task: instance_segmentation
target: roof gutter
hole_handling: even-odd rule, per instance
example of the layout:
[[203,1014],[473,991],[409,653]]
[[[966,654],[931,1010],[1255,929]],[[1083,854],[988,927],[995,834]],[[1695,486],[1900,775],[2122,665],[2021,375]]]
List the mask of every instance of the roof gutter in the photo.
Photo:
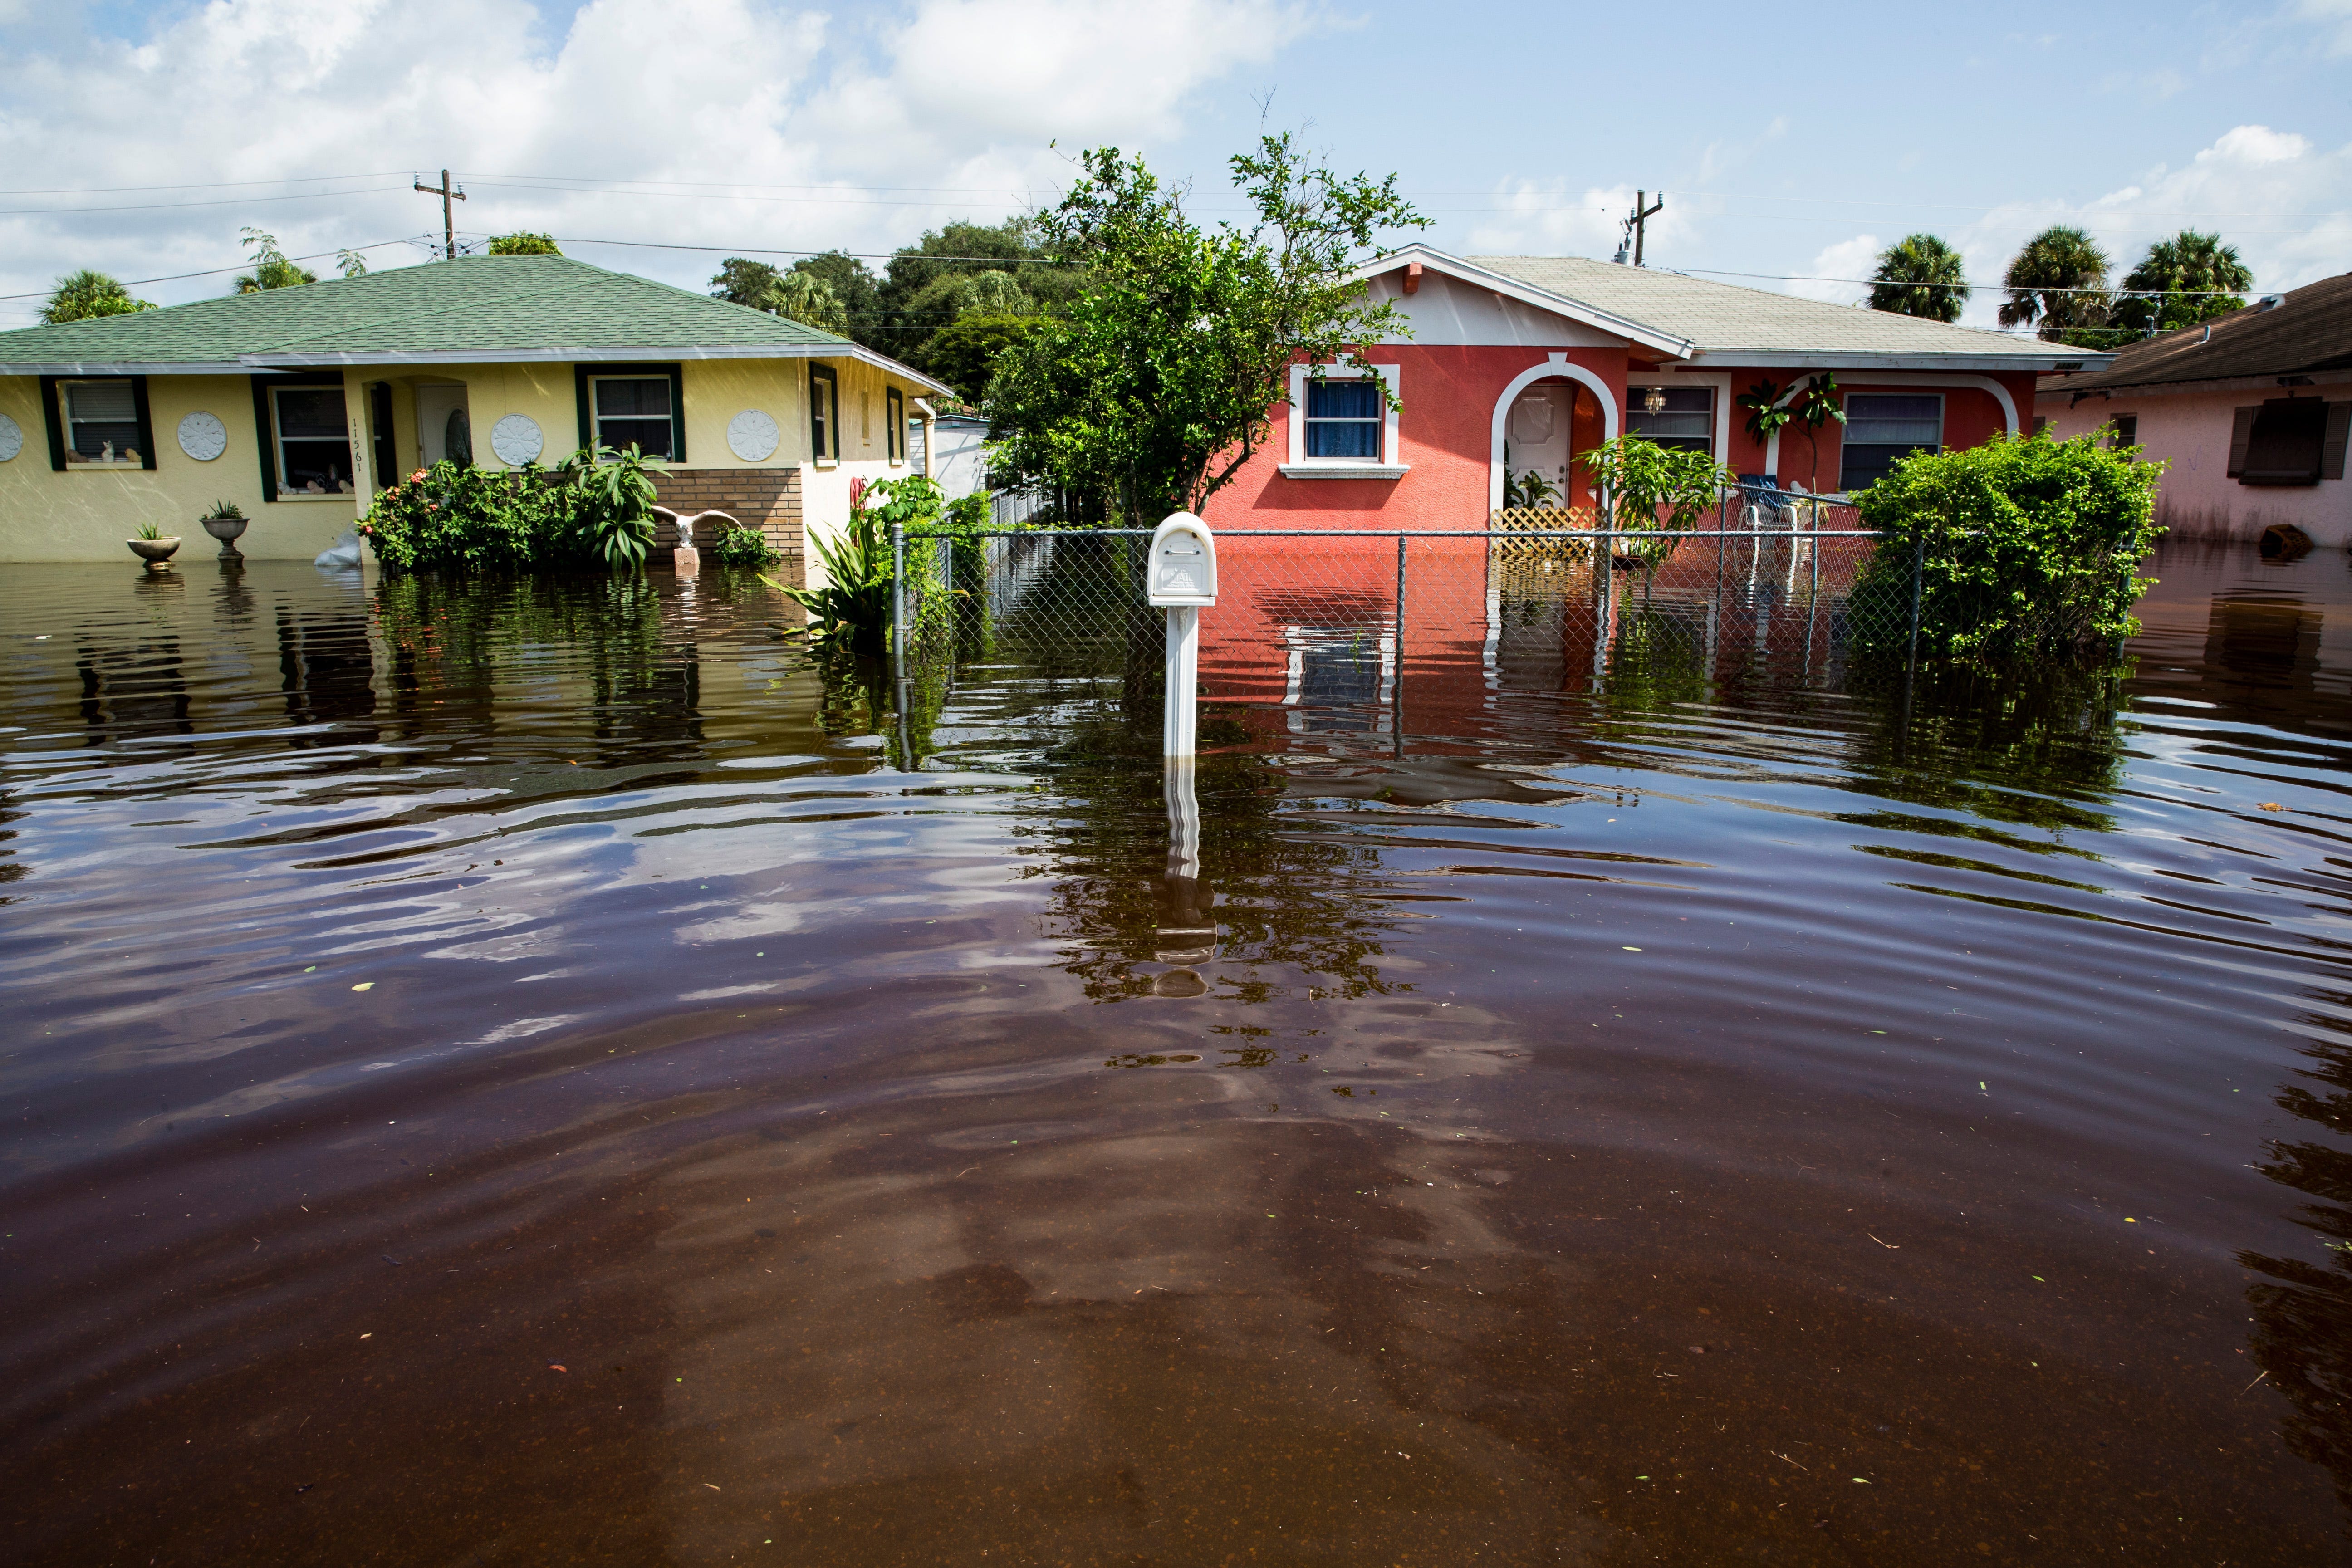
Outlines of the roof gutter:
[[1696,350],[1694,342],[1637,321],[1529,284],[1424,246],[1413,246],[1370,260],[1355,269],[1352,276],[1360,282],[1416,263],[1551,313],[1564,315],[1682,360],[1691,358]]
[[2051,374],[2063,364],[2080,367],[2108,363],[2114,357],[2079,350],[2065,354],[2016,355],[1958,353],[1941,353],[1802,352],[1715,347],[1695,352],[1692,365],[1734,365],[1741,367],[1901,371],[2007,372],[2023,374]]
[[850,359],[867,364],[934,393],[950,394],[953,389],[889,357],[845,342],[840,344],[784,344],[702,347],[648,345],[634,347],[289,353],[266,352],[242,355],[231,362],[0,363],[0,375],[168,375],[244,374],[257,371],[488,363],[634,363],[654,360]]

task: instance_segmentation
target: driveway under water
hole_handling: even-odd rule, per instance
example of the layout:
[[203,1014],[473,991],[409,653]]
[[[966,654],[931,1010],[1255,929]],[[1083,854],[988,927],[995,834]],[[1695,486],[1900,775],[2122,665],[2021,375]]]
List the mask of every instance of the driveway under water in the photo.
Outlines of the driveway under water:
[[1218,948],[1187,975],[1156,957],[1167,849],[1156,724],[1021,669],[973,672],[915,742],[867,691],[821,680],[750,581],[379,586],[298,566],[0,570],[0,1555],[26,1563],[2341,1563],[2352,1470],[2352,578],[2339,552],[2287,563],[2180,545],[2160,558],[2130,673],[1842,673],[1832,688],[1716,674],[1611,691],[1406,687],[1402,741],[1307,712],[1213,711],[1199,789]]

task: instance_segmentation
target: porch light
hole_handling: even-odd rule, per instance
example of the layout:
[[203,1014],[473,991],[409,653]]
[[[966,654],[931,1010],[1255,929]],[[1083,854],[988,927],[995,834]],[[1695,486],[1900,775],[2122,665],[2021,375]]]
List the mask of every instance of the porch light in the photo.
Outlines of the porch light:
[[1653,386],[1646,390],[1643,399],[1643,406],[1648,413],[1654,415],[1664,411],[1667,400],[1663,388]]

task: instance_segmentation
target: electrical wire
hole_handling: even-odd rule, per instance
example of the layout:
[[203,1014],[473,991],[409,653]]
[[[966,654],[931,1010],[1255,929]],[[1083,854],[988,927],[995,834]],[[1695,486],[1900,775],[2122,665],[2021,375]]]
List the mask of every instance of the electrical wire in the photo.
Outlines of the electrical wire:
[[369,186],[350,190],[209,199],[199,201],[18,209],[0,209],[0,217],[28,216],[93,214],[237,205],[362,195],[397,189],[392,186]]
[[142,192],[243,188],[271,184],[301,184],[399,177],[409,171],[385,171],[362,174],[313,176],[299,176],[260,181],[188,183],[119,187],[0,189],[0,196],[97,195],[130,194]]
[[[2012,287],[2004,283],[1949,283],[1893,279],[1861,279],[1794,275],[1767,274],[1693,268],[1654,269],[1684,274],[1789,281],[1807,281],[1871,287],[1922,288],[2007,290]],[[2130,297],[2243,297],[2255,289],[2126,289],[2118,286],[2098,287],[2047,287],[2021,285],[2016,291],[2036,294],[2095,294]]]
[[[255,263],[249,259],[236,264],[197,271],[141,279],[123,280],[122,286],[127,289],[155,283],[211,276],[249,269]],[[289,261],[298,262],[342,255],[346,250],[361,253],[398,245],[412,245],[423,243],[431,237],[423,237],[373,243],[286,258]],[[0,301],[47,298],[53,290],[46,290],[0,296]]]

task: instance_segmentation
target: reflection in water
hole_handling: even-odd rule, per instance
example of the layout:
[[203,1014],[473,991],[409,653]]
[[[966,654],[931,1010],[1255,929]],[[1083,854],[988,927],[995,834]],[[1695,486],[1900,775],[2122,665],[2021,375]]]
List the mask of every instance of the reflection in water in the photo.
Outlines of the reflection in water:
[[2298,1141],[2270,1140],[2262,1173],[2310,1200],[2297,1212],[2296,1223],[2316,1235],[2328,1256],[2325,1265],[2248,1250],[2239,1253],[2240,1263],[2269,1279],[2247,1289],[2255,1321],[2252,1341],[2255,1362],[2290,1404],[2284,1424],[2288,1447],[2300,1457],[2326,1468],[2347,1509],[2352,1509],[2352,1152],[2345,1145],[2352,1122],[2352,993],[2330,992],[2319,997],[2326,1009],[2305,1016],[2305,1029],[2336,1037],[2305,1047],[2311,1065],[2275,1097],[2278,1107],[2311,1124],[2313,1134]]
[[[1693,617],[1695,558],[1625,589],[1604,658],[1531,589],[1485,645],[1482,589],[1415,566],[1397,660],[1394,555],[1366,557],[1358,609],[1300,591],[1265,647],[1226,644],[1189,814],[1158,755],[1158,616],[1129,617],[1116,541],[1006,551],[1095,609],[1048,626],[1035,602],[956,605],[966,665],[898,696],[882,669],[811,662],[772,593],[740,576],[366,584],[269,563],[178,594],[62,567],[0,576],[0,867],[11,1136],[0,1149],[0,1479],[26,1561],[471,1561],[1426,1563],[2340,1561],[2343,1360],[2346,1233],[2344,893],[2341,563],[2168,560],[2130,672],[1858,672],[1803,647],[1811,565],[1756,551],[1741,591],[1790,609],[1768,650]],[[2265,1179],[2242,1165],[2299,1040],[2316,1041]],[[2249,642],[2233,600],[2295,600],[2293,639]],[[2247,1363],[2243,1262],[2262,1272]]]

